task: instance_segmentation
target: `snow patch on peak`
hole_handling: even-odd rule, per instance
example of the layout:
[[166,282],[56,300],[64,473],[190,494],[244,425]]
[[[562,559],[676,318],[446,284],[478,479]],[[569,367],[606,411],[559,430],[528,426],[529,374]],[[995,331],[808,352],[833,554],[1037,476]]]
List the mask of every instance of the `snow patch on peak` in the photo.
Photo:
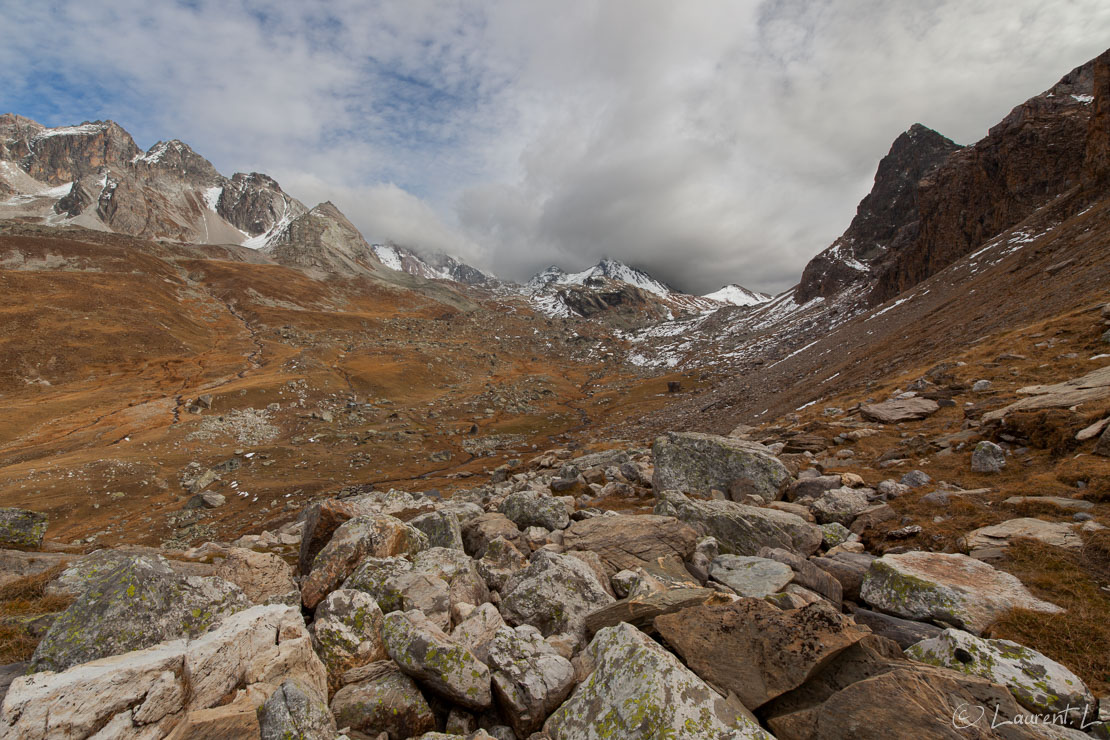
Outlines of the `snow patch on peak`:
[[37,140],[59,136],[91,135],[101,133],[108,128],[108,123],[87,123],[80,125],[45,129],[34,136],[33,140]]
[[762,304],[771,300],[772,296],[747,289],[737,284],[729,284],[716,291],[702,297],[737,306],[750,306]]
[[224,189],[222,186],[214,186],[208,188],[203,191],[203,198],[206,205],[211,211],[216,212],[219,201]]
[[388,268],[395,271],[403,271],[403,265],[402,256],[397,248],[392,245],[380,244],[375,244],[370,247],[383,265]]

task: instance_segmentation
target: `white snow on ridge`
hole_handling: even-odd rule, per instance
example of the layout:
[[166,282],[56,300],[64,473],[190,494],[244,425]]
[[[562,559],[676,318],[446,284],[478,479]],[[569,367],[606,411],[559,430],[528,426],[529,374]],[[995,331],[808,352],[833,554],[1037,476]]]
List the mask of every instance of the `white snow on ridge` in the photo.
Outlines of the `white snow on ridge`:
[[729,284],[717,291],[703,296],[705,298],[731,304],[737,306],[749,306],[761,304],[772,300],[771,296],[749,290],[737,284]]
[[402,259],[400,254],[396,248],[390,245],[379,244],[370,245],[375,254],[383,265],[388,268],[395,271],[403,271]]
[[58,136],[71,135],[80,135],[97,134],[107,129],[107,124],[99,123],[101,124],[84,124],[76,126],[72,126],[46,129],[34,136],[32,141]]

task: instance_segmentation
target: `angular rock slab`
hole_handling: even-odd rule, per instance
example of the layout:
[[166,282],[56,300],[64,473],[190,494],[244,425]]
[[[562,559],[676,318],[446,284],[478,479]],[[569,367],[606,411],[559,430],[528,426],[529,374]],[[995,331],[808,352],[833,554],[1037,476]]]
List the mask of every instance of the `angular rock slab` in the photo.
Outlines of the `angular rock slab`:
[[713,579],[731,588],[740,596],[760,598],[779,591],[794,579],[794,573],[790,566],[767,558],[748,556],[720,555],[711,562],[709,573]]
[[313,561],[312,570],[304,580],[301,587],[302,601],[307,608],[313,608],[330,592],[350,576],[360,562],[367,557],[381,558],[402,555],[413,555],[427,547],[427,537],[419,530],[393,517],[385,515],[355,517],[345,522],[336,529],[329,542],[319,552]]
[[714,489],[727,492],[738,481],[743,481],[745,490],[769,500],[776,500],[790,479],[788,469],[762,444],[739,439],[699,433],[667,433],[657,438],[653,445],[654,472],[651,486],[655,491],[676,490],[688,493],[707,495]]
[[675,517],[690,525],[704,535],[711,535],[717,539],[722,552],[741,555],[756,555],[761,547],[777,547],[808,555],[814,553],[824,541],[822,529],[796,515],[768,508],[755,507],[729,501],[714,500],[704,501],[691,499],[679,492],[667,490],[658,492],[654,514]]
[[244,548],[231,548],[224,561],[216,566],[213,574],[237,585],[253,603],[259,604],[276,597],[280,597],[298,590],[292,567],[275,554],[255,552]]
[[861,598],[874,608],[908,619],[937,621],[979,634],[1010,609],[1018,608],[1050,614],[1064,611],[1058,606],[1035,598],[1015,576],[997,570],[987,564],[964,555],[920,552],[910,552],[885,556],[873,561],[861,587]]
[[598,517],[575,522],[564,532],[564,546],[569,550],[593,551],[598,554],[610,577],[621,570],[631,570],[669,555],[675,555],[681,560],[687,560],[692,555],[699,536],[693,528],[673,517],[653,515],[618,515]]
[[534,627],[525,625],[512,629],[504,627],[497,632],[489,646],[488,663],[493,671],[493,685],[499,704],[519,737],[526,737],[540,728],[545,720],[568,696],[574,684],[575,672],[571,662],[557,653]]
[[344,727],[349,727],[373,737],[385,732],[391,737],[407,739],[435,729],[435,717],[427,701],[413,680],[388,660],[359,668],[360,680],[343,687],[333,696],[331,709],[337,723]]
[[589,677],[579,685],[569,699],[548,718],[543,730],[554,740],[643,740],[672,737],[687,740],[733,739],[774,740],[737,701],[725,699],[689,670],[674,656],[631,625],[621,624],[600,630],[587,649],[596,667]]
[[56,619],[37,647],[31,661],[33,670],[62,670],[87,661],[149,647],[164,641],[200,635],[226,616],[250,606],[250,602],[238,587],[220,578],[178,575],[160,558],[133,556],[88,582],[84,593]]
[[939,404],[931,399],[915,398],[888,401],[876,404],[862,405],[860,409],[861,416],[866,420],[885,424],[891,424],[923,419],[939,410]]
[[469,649],[446,634],[426,618],[420,611],[394,612],[385,617],[383,636],[387,652],[403,671],[442,696],[469,709],[480,710],[488,709],[492,704],[491,681],[489,669]]
[[543,496],[531,489],[508,494],[498,510],[522,530],[532,526],[540,527],[552,531],[565,529],[569,525],[570,520],[566,505],[559,499],[549,496]]
[[746,598],[726,605],[704,605],[656,618],[654,626],[694,672],[713,685],[736,694],[745,706],[753,711],[776,697],[801,685],[839,654],[870,633],[820,601],[793,611],[783,611],[761,599]]
[[1009,520],[996,525],[984,527],[974,530],[966,535],[966,542],[969,550],[996,547],[1008,547],[1014,538],[1032,538],[1052,546],[1064,548],[1077,548],[1083,546],[1083,540],[1071,522],[1051,522],[1031,517]]
[[1097,714],[1097,701],[1085,683],[1067,668],[1036,651],[1009,640],[982,639],[963,631],[949,628],[934,638],[919,642],[906,649],[906,655],[913,660],[978,676],[1007,687],[1021,705],[1036,713],[1047,714],[1067,712],[1074,726],[1080,724],[1085,716],[1090,719]]
[[425,533],[428,538],[430,547],[442,547],[463,550],[462,530],[458,517],[454,513],[447,511],[433,511],[416,517],[408,523]]
[[614,597],[608,594],[588,565],[576,558],[539,550],[528,567],[508,584],[500,606],[501,615],[512,625],[530,624],[538,629],[546,636],[561,633],[573,634],[586,643],[586,616],[598,608],[614,602]]

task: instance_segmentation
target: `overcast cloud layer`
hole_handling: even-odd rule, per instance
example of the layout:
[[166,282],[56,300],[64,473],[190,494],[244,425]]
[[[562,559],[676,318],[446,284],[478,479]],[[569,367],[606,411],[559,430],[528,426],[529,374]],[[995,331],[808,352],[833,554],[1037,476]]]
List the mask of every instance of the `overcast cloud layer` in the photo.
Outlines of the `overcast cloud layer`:
[[371,239],[447,251],[508,278],[521,279],[549,264],[580,270],[606,255],[642,267],[679,288],[703,294],[731,281],[773,293],[794,284],[804,263],[844,231],[892,139],[918,121],[963,144],[976,141],[1012,107],[1104,50],[1110,37],[1110,5],[1104,0],[697,0],[495,0],[364,2],[116,0],[112,3],[0,1],[0,107],[56,126],[109,117],[129,130],[144,149],[159,139],[181,138],[225,172],[263,170],[309,205],[330,198]]

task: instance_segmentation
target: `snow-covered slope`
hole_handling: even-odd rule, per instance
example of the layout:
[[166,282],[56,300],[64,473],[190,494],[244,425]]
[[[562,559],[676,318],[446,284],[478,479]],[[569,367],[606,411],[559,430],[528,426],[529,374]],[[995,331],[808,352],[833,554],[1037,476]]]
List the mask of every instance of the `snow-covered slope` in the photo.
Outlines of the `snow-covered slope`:
[[427,255],[422,255],[411,249],[393,244],[375,244],[370,246],[383,265],[392,270],[404,272],[428,279],[439,280],[448,280],[473,286],[492,287],[499,285],[501,281],[495,276],[463,262],[449,255],[439,253]]
[[661,297],[667,297],[674,293],[669,287],[643,271],[629,266],[619,261],[603,258],[598,264],[584,271],[575,273],[567,273],[557,266],[551,266],[532,277],[525,287],[528,292],[535,293],[559,286],[600,284],[607,280],[623,282]]
[[719,290],[703,296],[705,298],[737,306],[751,306],[760,304],[771,300],[772,296],[764,293],[752,291],[737,284],[729,284]]

